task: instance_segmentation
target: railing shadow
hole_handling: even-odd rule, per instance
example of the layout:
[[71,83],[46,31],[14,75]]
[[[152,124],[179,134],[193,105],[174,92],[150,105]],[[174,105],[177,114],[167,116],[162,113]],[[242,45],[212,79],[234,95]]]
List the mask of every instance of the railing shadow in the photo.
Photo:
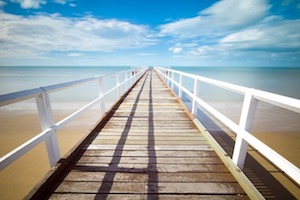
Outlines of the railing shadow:
[[133,118],[135,114],[137,107],[136,105],[138,104],[142,92],[149,74],[147,74],[146,78],[145,78],[140,90],[138,93],[133,106],[130,113],[131,113],[126,122],[126,124],[120,138],[113,155],[112,160],[109,164],[109,168],[112,170],[106,170],[105,176],[104,177],[101,185],[98,191],[98,195],[96,195],[95,199],[100,200],[106,200],[111,190],[116,173],[120,170],[118,166],[119,165],[126,141],[132,124]]
[[[153,199],[159,199],[158,190],[158,180],[157,167],[157,163],[155,147],[154,125],[153,116],[153,108],[152,87],[152,72],[151,70],[150,77],[149,100],[149,108],[148,129],[148,172],[149,170],[148,177],[148,193],[147,198],[148,200]],[[149,195],[152,194],[151,196]]]
[[[100,187],[94,199],[101,200],[106,200],[112,188],[113,183],[115,176],[117,172],[122,172],[141,173],[148,174],[147,193],[147,199],[158,199],[158,186],[157,163],[155,148],[154,127],[153,117],[152,86],[152,71],[149,71],[138,94],[125,126],[115,150],[112,160],[108,167],[84,167],[84,171],[106,171],[106,172]],[[148,168],[122,168],[118,166],[122,157],[122,153],[132,124],[133,119],[135,115],[138,103],[140,99],[141,94],[145,86],[147,78],[151,79],[150,80],[149,91],[149,107],[148,114],[149,112],[148,121]]]
[[[291,200],[296,199],[277,179],[272,176],[270,172],[265,169],[254,157],[247,153],[247,155],[243,171],[249,179],[263,195],[267,199],[287,199]],[[212,135],[215,139],[222,147],[228,155],[232,157],[235,141],[221,128],[205,113],[200,109],[198,109],[198,113],[197,118],[203,123],[206,128]]]

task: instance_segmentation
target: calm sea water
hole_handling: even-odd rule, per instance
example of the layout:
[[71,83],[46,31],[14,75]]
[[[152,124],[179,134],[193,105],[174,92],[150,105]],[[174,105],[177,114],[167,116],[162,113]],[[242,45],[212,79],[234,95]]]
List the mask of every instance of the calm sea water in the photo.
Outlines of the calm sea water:
[[[117,72],[127,70],[131,67],[0,67],[0,94],[4,94],[29,89],[61,83],[102,75],[113,74]],[[69,89],[62,92],[51,94],[53,99],[57,99],[65,101],[83,101],[91,99],[97,97],[97,82],[92,82],[86,84],[82,86]],[[116,82],[112,78],[105,80],[104,86],[106,92]]]
[[[236,67],[232,68],[224,67],[172,67],[173,69],[183,71],[194,74],[240,85],[263,90],[300,99],[300,68],[290,68],[284,67],[280,68],[260,67]],[[97,75],[110,74],[120,71],[130,69],[130,67],[0,67],[0,94],[2,94],[49,85],[85,78]],[[208,85],[202,84],[200,87],[200,95],[205,99],[219,101],[240,99],[241,96],[229,93],[223,90],[219,90]],[[92,95],[92,90],[97,89],[96,85],[86,89],[85,87],[81,88],[82,92],[77,99],[80,100]],[[69,100],[72,99],[74,94],[71,92],[60,96]],[[184,80],[185,85],[192,90],[193,84],[192,80]],[[110,87],[112,83],[111,80],[106,87]]]
[[116,72],[130,69],[130,67],[0,67],[0,94],[15,92],[21,90],[28,89],[55,84],[86,78],[95,76],[97,75],[112,74]]
[[[291,97],[300,99],[300,68],[276,67],[232,67],[233,68],[223,67],[173,67],[173,69],[183,71],[194,74],[214,79],[231,83],[248,87],[262,90]],[[200,84],[200,94],[205,99],[219,101],[240,99],[241,97],[233,93],[229,93],[221,89],[217,89],[211,86],[203,84]],[[193,84],[191,80],[184,80],[187,85],[192,90]],[[202,86],[203,90],[201,90]]]

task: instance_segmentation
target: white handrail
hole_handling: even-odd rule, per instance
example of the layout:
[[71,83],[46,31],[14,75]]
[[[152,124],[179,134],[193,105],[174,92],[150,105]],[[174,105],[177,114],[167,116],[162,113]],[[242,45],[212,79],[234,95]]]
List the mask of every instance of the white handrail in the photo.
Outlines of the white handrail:
[[[116,73],[117,74],[110,75],[98,76],[90,78],[54,85],[16,92],[8,94],[0,95],[0,107],[32,98],[36,98],[42,132],[37,135],[33,138],[27,141],[2,157],[0,159],[0,171],[6,167],[40,143],[45,141],[46,143],[49,161],[51,167],[55,165],[57,161],[61,158],[60,155],[59,148],[56,135],[56,131],[62,128],[74,119],[86,111],[95,104],[100,102],[101,108],[101,114],[104,114],[104,97],[117,90],[119,96],[121,96],[120,91],[121,86],[125,85],[127,90],[143,75],[147,68],[143,67],[144,68],[133,69]],[[60,121],[56,123],[54,123],[49,93],[84,84],[93,81],[98,81],[99,93],[99,97],[98,97],[89,103]],[[103,94],[103,80],[111,77],[116,77],[116,86],[112,87],[109,91]],[[121,83],[118,77],[123,74],[125,76],[125,80]]]
[[[178,96],[182,99],[182,92],[186,93],[192,100],[192,114],[197,115],[195,107],[200,106],[220,121],[237,135],[232,160],[239,168],[243,168],[246,156],[248,144],[256,149],[280,169],[293,179],[299,186],[300,182],[300,169],[292,163],[252,135],[251,130],[257,103],[258,101],[262,101],[271,104],[290,110],[297,113],[300,113],[300,100],[284,96],[263,91],[232,84],[187,73],[175,70],[168,69],[160,67],[155,67],[155,69],[166,82],[171,82],[171,87],[177,86],[178,90]],[[244,95],[244,101],[239,125],[237,124],[211,106],[203,100],[197,96],[197,89],[199,82],[203,82],[212,85]],[[194,91],[192,92],[183,86],[182,81],[182,76],[194,79]],[[174,74],[179,75],[179,82],[175,81]]]

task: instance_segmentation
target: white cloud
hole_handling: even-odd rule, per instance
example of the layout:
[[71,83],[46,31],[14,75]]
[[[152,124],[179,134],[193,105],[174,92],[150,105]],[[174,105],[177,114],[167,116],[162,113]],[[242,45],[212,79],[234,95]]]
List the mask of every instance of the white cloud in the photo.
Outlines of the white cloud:
[[46,4],[46,1],[44,0],[10,0],[15,3],[19,3],[20,4],[22,8],[27,9],[35,8],[34,9],[40,8],[40,5],[45,4]]
[[228,35],[223,38],[218,42],[212,45],[208,45],[198,44],[198,46],[192,46],[186,50],[186,55],[193,56],[208,56],[213,57],[224,56],[231,57],[234,55],[244,55],[248,52],[253,52],[257,51],[260,52],[259,55],[269,55],[271,54],[280,57],[283,52],[285,56],[289,54],[300,53],[300,20],[283,20],[277,23],[267,24],[257,26],[234,33]]
[[85,54],[79,53],[71,53],[67,54],[67,56],[72,57],[78,57],[83,55]]
[[183,47],[188,45],[183,45],[180,43],[178,43],[173,46],[167,49],[170,51],[176,54],[178,54],[182,52],[183,52]]
[[209,8],[201,12],[200,14],[207,15],[206,18],[212,22],[217,23],[217,25],[221,25],[222,27],[231,28],[235,28],[244,27],[254,23],[264,18],[267,14],[269,7],[267,0],[242,0],[244,1],[236,0],[224,0],[214,4],[214,5]]
[[264,50],[277,52],[284,51],[300,51],[300,20],[283,20],[276,23],[269,24],[271,25],[266,24],[262,26],[255,27],[247,29],[246,30],[231,34],[227,36],[220,41],[220,44],[224,46],[233,50],[237,49],[250,51],[257,50]]
[[232,63],[236,61],[254,63],[256,62],[265,63],[263,59],[270,58],[269,60],[279,60],[287,62],[296,57],[300,58],[300,20],[290,20],[284,19],[284,16],[270,15],[270,6],[267,0],[223,0],[216,3],[210,7],[200,12],[199,15],[192,18],[183,19],[160,26],[160,30],[161,36],[172,36],[171,43],[175,43],[168,50],[173,52],[177,57],[179,54],[182,59],[190,60],[195,59],[200,61],[209,60],[214,62],[221,61]]
[[226,34],[230,31],[234,30],[238,30],[255,23],[263,19],[267,15],[269,7],[267,0],[225,0],[215,3],[215,4],[199,13],[199,16],[192,18],[183,19],[163,25],[160,28],[162,35],[171,35],[181,37],[181,38],[196,37],[203,35],[213,35],[218,36]]
[[52,52],[77,51],[82,52],[86,51],[91,52],[108,52],[123,49],[138,48],[154,44],[155,42],[150,36],[150,30],[145,26],[132,24],[128,22],[115,20],[100,20],[92,17],[78,18],[66,18],[59,15],[44,15],[24,17],[4,13],[0,13],[0,16],[2,20],[0,36],[0,56],[8,56],[13,57],[24,56],[30,56],[34,55],[39,56],[48,54]]
[[66,4],[67,2],[67,0],[54,0],[55,3],[62,4]]
[[54,2],[60,4],[64,5],[68,3],[69,6],[72,7],[76,7],[76,4],[70,2],[73,2],[75,0],[53,0]]
[[[47,1],[45,0],[9,0],[14,3],[19,3],[21,7],[21,8],[26,9],[37,9],[41,7],[41,5],[43,5],[47,3]],[[52,2],[64,5],[70,2],[68,5],[71,7],[76,7],[76,4],[72,3],[70,3],[74,1],[75,0],[52,0]],[[0,6],[1,8],[1,3],[4,2],[0,0]]]
[[196,48],[193,48],[192,50],[188,52],[188,55],[197,56],[206,56],[217,50],[215,47],[211,46],[204,45]]

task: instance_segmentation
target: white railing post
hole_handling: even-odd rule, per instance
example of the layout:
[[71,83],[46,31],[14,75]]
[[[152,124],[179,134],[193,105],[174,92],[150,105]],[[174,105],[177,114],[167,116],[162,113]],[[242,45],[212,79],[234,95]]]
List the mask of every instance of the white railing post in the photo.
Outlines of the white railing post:
[[116,76],[116,80],[117,92],[117,97],[119,98],[121,96],[120,85],[120,74],[118,73],[114,76]]
[[167,84],[169,83],[166,81],[168,81],[167,76],[167,70],[164,70],[164,79]]
[[167,69],[166,71],[166,77],[168,87],[170,84],[170,79],[169,81],[170,75],[170,73]]
[[129,87],[128,86],[128,72],[126,70],[125,75],[125,83],[126,91],[127,91]]
[[196,101],[196,96],[197,98],[199,91],[198,93],[199,89],[199,81],[196,77],[194,80],[193,98],[192,101],[192,114],[195,116],[197,116],[197,107],[198,105]]
[[130,70],[129,74],[130,73],[129,75],[130,81],[129,83],[131,88],[133,80],[133,70]]
[[100,100],[100,111],[101,117],[105,112],[105,105],[104,96],[103,81],[103,77],[99,77],[98,82],[98,94],[101,99]]
[[[254,97],[253,99],[252,92],[250,91],[245,94],[242,110],[239,126],[250,133],[251,133],[256,110],[258,102]],[[239,133],[236,138],[232,161],[241,169],[243,169],[247,153],[248,143],[244,140],[243,135]]]
[[[38,110],[41,128],[43,131],[50,128],[54,125],[54,121],[53,116],[50,99],[48,93],[42,87],[43,92],[41,94],[36,97],[36,101]],[[47,149],[48,156],[50,164],[52,168],[57,162],[60,158],[60,153],[59,146],[55,129],[52,129],[50,135],[49,133],[49,137],[45,140]]]
[[131,72],[132,82],[131,80],[131,84],[132,86],[135,81],[135,71],[134,68]]
[[171,88],[174,89],[174,72],[171,72],[171,80],[172,78],[171,84]]
[[178,92],[178,96],[181,100],[182,98],[182,88],[181,90],[182,84],[182,74],[179,74],[179,81]]

